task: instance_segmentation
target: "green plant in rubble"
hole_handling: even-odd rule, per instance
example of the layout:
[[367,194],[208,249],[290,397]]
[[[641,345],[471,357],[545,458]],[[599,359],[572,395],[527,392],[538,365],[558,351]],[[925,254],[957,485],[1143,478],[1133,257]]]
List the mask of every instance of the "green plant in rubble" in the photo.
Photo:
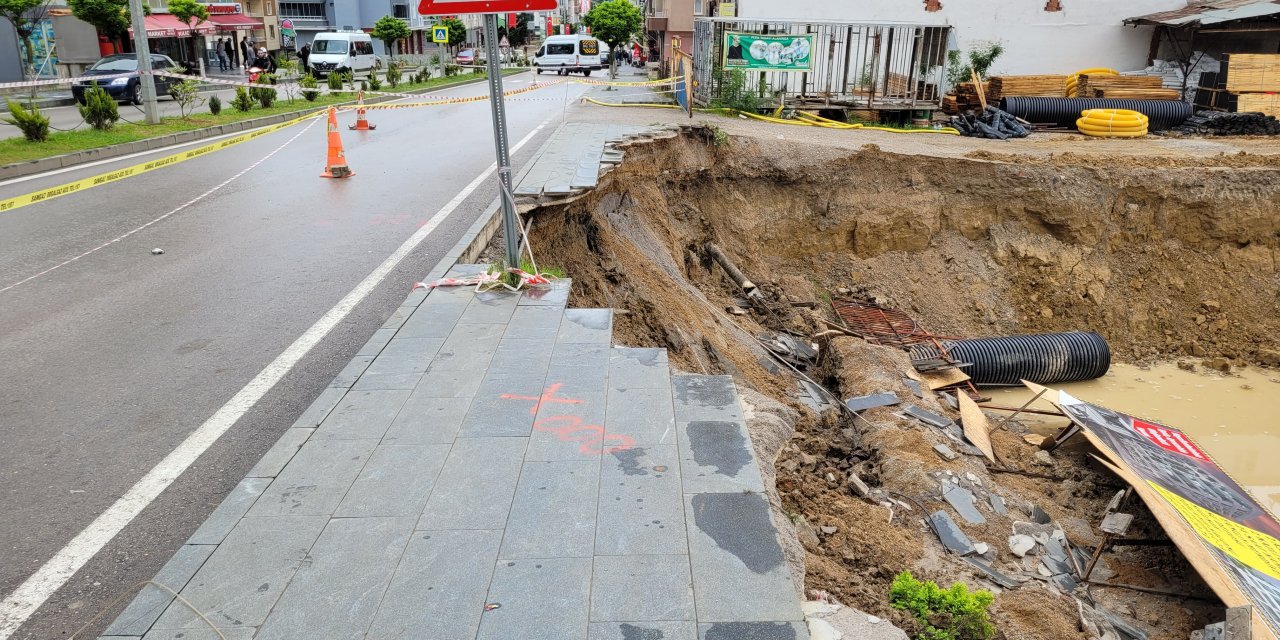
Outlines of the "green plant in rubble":
[[740,69],[730,69],[719,71],[719,95],[712,105],[717,108],[728,109],[745,112],[756,113],[760,109],[761,99],[757,93],[748,88],[746,72]]
[[985,590],[970,592],[965,584],[957,582],[945,591],[932,581],[918,581],[908,570],[896,576],[890,588],[889,595],[891,607],[909,612],[919,624],[920,630],[916,636],[917,640],[988,640],[994,636],[995,629],[990,620],[987,609],[994,601],[993,593]]

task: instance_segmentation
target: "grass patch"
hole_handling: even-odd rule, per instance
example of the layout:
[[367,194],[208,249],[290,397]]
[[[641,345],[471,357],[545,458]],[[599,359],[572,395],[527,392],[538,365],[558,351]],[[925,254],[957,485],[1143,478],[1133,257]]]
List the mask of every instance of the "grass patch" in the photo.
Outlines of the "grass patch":
[[[338,96],[322,94],[312,103],[297,97],[294,101],[280,100],[269,108],[255,108],[247,112],[224,110],[218,116],[207,113],[193,114],[184,119],[176,116],[163,118],[161,123],[153,125],[120,122],[110,131],[98,131],[87,128],[64,132],[52,131],[45,142],[29,142],[21,136],[0,140],[0,165],[37,160],[43,158],[149,139],[177,133],[281,114],[304,111],[354,100],[354,92],[348,91]],[[485,76],[464,75],[450,78],[434,78],[422,83],[402,84],[395,90],[399,93],[427,90],[470,83]],[[122,107],[122,115],[130,119],[143,120],[142,112],[129,107]],[[504,76],[528,70],[523,68],[504,69]]]

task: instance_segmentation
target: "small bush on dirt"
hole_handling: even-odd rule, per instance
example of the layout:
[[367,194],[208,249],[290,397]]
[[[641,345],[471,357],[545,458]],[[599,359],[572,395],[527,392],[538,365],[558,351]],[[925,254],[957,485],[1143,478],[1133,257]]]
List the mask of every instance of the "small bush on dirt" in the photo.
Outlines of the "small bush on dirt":
[[382,86],[382,82],[378,79],[376,75],[370,75],[368,82],[368,89],[373,91],[377,91],[381,90]]
[[319,97],[319,92],[314,90],[319,86],[315,76],[308,74],[299,80],[299,84],[303,89],[302,94],[305,99],[310,102],[314,102]]
[[449,64],[445,66],[444,71],[446,77],[452,77],[458,74],[461,70],[461,66],[453,64]]
[[402,75],[399,65],[389,65],[386,71],[386,80],[391,89],[396,87],[401,83]]
[[208,100],[208,104],[209,110],[212,115],[218,115],[222,109],[222,103],[220,98],[216,95],[211,95]]
[[919,581],[907,570],[896,576],[891,586],[889,594],[891,606],[909,612],[919,624],[921,630],[915,637],[919,640],[987,640],[993,637],[995,629],[989,618],[987,608],[994,602],[994,596],[988,591],[980,590],[970,593],[966,585],[958,582],[945,591],[932,581]]
[[251,96],[256,101],[265,109],[271,107],[277,97],[277,93],[274,86],[275,82],[275,78],[270,74],[264,74],[258,77],[258,84],[263,86],[250,89]]
[[713,105],[718,108],[754,113],[760,109],[760,97],[747,86],[747,75],[742,69],[732,69],[721,71],[719,82],[719,97]]
[[49,118],[42,115],[35,103],[31,104],[29,109],[23,107],[18,103],[12,100],[7,100],[7,105],[12,117],[3,118],[3,121],[16,126],[21,130],[26,140],[33,142],[40,142],[46,140],[49,134]]
[[80,106],[79,110],[84,120],[95,129],[103,131],[111,129],[120,118],[117,102],[103,89],[99,87],[93,87],[84,94],[85,104]]
[[247,112],[253,108],[254,100],[249,91],[244,87],[236,87],[236,96],[232,102],[232,106],[240,112]]

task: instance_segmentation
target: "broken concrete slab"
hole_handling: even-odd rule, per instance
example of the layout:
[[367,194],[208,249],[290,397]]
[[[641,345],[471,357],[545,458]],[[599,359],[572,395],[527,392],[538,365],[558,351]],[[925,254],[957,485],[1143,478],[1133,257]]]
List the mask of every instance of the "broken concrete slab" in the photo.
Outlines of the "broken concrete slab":
[[1099,527],[1104,533],[1120,536],[1124,536],[1133,522],[1134,517],[1130,514],[1120,513],[1111,513],[1104,517]]
[[1000,515],[1007,515],[1008,510],[1002,497],[993,493],[988,495],[989,502],[993,511]]
[[958,454],[957,454],[944,444],[936,444],[933,448],[940,456],[949,461],[954,460],[958,458]]
[[1149,636],[1147,632],[1136,625],[1136,621],[1109,610],[1099,605],[1095,606],[1095,610],[1099,612],[1117,631],[1133,640],[1148,640]]
[[970,491],[950,482],[942,482],[942,496],[956,511],[961,517],[971,524],[983,524],[987,521],[976,508],[974,495]]
[[945,511],[937,511],[929,515],[929,521],[945,547],[952,552],[962,556],[971,554],[976,551],[973,543],[964,533]]
[[990,565],[973,557],[965,557],[964,560],[979,570],[995,583],[1005,588],[1016,588],[1022,584],[1013,578],[993,569]]
[[904,377],[900,381],[911,390],[913,394],[922,399],[925,397],[923,389],[919,382],[910,378]]
[[950,419],[933,412],[927,410],[913,404],[906,407],[903,411],[908,415],[929,425],[942,429],[944,429],[954,424]]
[[897,395],[891,392],[882,392],[878,393],[849,398],[845,400],[845,406],[855,413],[876,407],[897,405],[901,402]]
[[1036,544],[1035,539],[1030,536],[1019,534],[1009,536],[1009,543],[1010,549],[1017,557],[1023,557],[1034,549]]

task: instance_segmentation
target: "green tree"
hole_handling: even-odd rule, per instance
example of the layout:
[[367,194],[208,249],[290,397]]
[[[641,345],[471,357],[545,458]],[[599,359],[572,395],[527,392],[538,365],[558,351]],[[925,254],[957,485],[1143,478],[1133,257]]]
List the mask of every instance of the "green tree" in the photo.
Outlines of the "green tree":
[[[591,28],[592,35],[608,44],[612,52],[620,46],[629,42],[632,37],[640,33],[644,22],[644,14],[629,0],[611,0],[597,5],[583,17],[583,24]],[[616,77],[616,57],[610,55],[610,77]]]
[[[67,0],[73,15],[81,20],[94,26],[104,36],[114,42],[124,37],[128,33],[131,18],[129,13],[127,0]],[[149,9],[149,5],[144,4],[144,11]]]
[[382,41],[390,57],[394,60],[394,48],[396,42],[410,37],[411,33],[407,24],[402,20],[387,14],[376,21],[369,35]]
[[[208,9],[205,5],[192,0],[168,0],[168,11],[175,17],[189,27],[193,28],[200,23],[208,19],[209,15]],[[203,41],[198,48],[196,38],[189,38],[187,42],[187,55],[191,58],[196,58],[200,60],[197,64],[202,64],[202,57],[198,53],[204,50]]]
[[26,52],[26,63],[24,71],[24,77],[33,77],[35,68],[34,49],[31,40],[36,24],[46,17],[48,0],[0,0],[0,16],[9,21],[22,41]]
[[447,27],[449,38],[448,45],[453,51],[466,42],[466,26],[461,20],[455,17],[448,17],[442,19],[435,24]]
[[532,19],[532,14],[521,13],[517,15],[517,23],[509,28],[508,38],[509,42],[512,47],[520,47],[527,44],[529,32],[528,26]]

